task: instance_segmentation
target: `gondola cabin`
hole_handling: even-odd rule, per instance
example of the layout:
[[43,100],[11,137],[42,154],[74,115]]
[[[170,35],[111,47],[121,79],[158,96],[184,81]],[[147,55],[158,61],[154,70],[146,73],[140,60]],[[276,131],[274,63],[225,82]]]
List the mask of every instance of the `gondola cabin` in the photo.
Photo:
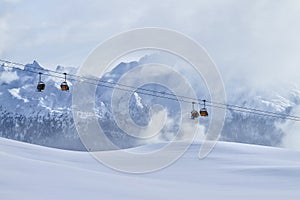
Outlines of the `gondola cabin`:
[[69,86],[68,86],[67,82],[63,81],[65,82],[62,82],[60,86],[62,91],[68,91],[69,90]]
[[191,118],[194,119],[198,118],[199,117],[199,113],[195,110],[194,109],[191,113]]
[[63,73],[65,77],[64,83],[63,81],[60,86],[62,91],[68,91],[69,89],[69,87],[66,80],[66,75],[68,74],[64,73]]
[[208,116],[208,112],[205,106],[206,106],[206,100],[202,100],[203,102],[203,108],[201,108],[199,112],[201,117],[207,117]]
[[40,92],[44,90],[45,88],[45,83],[41,81],[41,77],[42,73],[40,71],[39,76],[39,81],[37,85],[37,91]]
[[200,108],[199,114],[200,112],[200,116],[205,117],[209,116],[208,115],[208,112],[206,108],[202,108],[201,110]]
[[192,108],[191,115],[191,119],[195,119],[199,117],[199,113],[195,110],[194,105],[197,103],[193,102],[192,103]]
[[40,92],[44,90],[45,88],[45,83],[41,81],[37,84],[37,91]]

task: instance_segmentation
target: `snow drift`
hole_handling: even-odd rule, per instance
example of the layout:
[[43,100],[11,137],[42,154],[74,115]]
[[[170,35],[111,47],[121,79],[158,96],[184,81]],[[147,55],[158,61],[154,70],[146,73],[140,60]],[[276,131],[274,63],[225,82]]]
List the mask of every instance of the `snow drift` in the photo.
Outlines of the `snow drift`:
[[[61,150],[38,146],[0,138],[0,193],[1,199],[14,200],[23,199],[38,200],[42,199],[46,200],[61,199],[67,200],[98,199],[181,199],[281,199],[300,199],[300,152],[277,148],[223,142],[219,142],[211,154],[203,160],[198,160],[197,155],[200,144],[193,144],[182,158],[169,167],[154,173],[138,175],[133,175],[117,172],[106,167],[96,161],[87,153]],[[132,150],[132,151],[144,153],[150,150],[155,150],[158,145],[146,145]]]

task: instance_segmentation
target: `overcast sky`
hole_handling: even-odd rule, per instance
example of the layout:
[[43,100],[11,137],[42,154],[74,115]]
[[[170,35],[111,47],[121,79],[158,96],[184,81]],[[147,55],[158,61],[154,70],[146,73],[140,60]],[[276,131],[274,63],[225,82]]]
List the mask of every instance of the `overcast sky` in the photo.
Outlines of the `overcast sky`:
[[294,82],[299,81],[300,63],[300,1],[296,0],[180,0],[176,1],[166,0],[80,0],[45,0],[41,1],[29,0],[0,0],[0,58],[26,63],[36,60],[48,68],[52,68],[58,65],[73,66],[78,67],[83,63],[89,52],[93,50],[98,44],[114,34],[135,28],[146,27],[163,27],[179,31],[193,38],[205,47],[224,75],[224,79],[245,79],[254,86],[269,85],[282,80]]

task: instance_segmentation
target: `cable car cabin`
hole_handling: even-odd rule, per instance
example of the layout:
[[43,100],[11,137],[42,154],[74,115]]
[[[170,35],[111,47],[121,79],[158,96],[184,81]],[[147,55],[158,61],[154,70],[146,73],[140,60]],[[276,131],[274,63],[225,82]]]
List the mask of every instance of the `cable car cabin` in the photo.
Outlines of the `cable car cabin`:
[[69,87],[66,81],[62,82],[60,86],[62,91],[68,91],[69,89]]
[[40,92],[44,90],[45,88],[45,84],[46,83],[42,82],[41,77],[42,73],[40,71],[39,74],[39,81],[37,85],[37,91]]
[[38,81],[37,90],[39,92],[40,92],[44,90],[45,88],[45,83],[41,81],[39,83]]
[[208,115],[207,109],[205,108],[203,108],[199,111],[200,115],[200,116],[205,117],[209,116]]
[[191,118],[194,119],[199,117],[199,113],[195,110],[194,109],[191,113]]
[[68,91],[69,89],[69,87],[67,83],[67,78],[66,80],[67,73],[63,73],[65,77],[64,78],[64,82],[61,83],[61,90],[64,91]]

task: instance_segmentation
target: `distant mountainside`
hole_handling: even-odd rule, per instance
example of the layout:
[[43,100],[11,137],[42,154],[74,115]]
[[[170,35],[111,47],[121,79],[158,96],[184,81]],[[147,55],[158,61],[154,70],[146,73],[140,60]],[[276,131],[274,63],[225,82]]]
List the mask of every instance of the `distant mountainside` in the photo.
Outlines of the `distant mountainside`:
[[[36,86],[38,79],[38,74],[19,70],[6,68],[2,65],[0,69],[0,136],[26,142],[65,149],[80,150],[84,150],[75,128],[71,110],[72,90],[72,81],[68,81],[71,87],[69,92],[63,92],[59,90],[59,86],[62,80],[58,78],[43,76],[43,80],[46,84],[46,90],[40,93],[36,91]],[[283,131],[276,125],[285,121],[284,119],[276,119],[228,110],[224,127],[221,138],[222,140],[229,141],[276,146],[280,144],[283,136]],[[111,89],[99,86],[97,89],[96,100],[97,109],[95,108],[100,123],[104,130],[106,135],[119,147],[124,148],[138,145],[140,142],[122,132],[117,126],[112,115],[111,107],[110,103]],[[294,89],[287,99],[278,95],[278,96],[269,100],[264,99],[258,96],[250,98],[246,92],[230,100],[230,103],[244,106],[255,107],[288,114],[300,101],[300,91]],[[152,104],[159,103],[167,107],[169,115],[169,117],[178,117],[178,111],[179,107],[178,103],[167,99],[158,99],[152,96],[140,95],[135,93],[130,101],[130,112],[134,121],[140,125],[146,125],[149,120],[149,109]],[[118,81],[123,74],[142,63],[152,62],[157,58],[149,56],[138,61],[118,64],[115,68],[104,76],[101,80],[105,81],[109,80]],[[58,66],[55,71],[76,74],[76,68]],[[29,70],[38,71],[42,69],[41,65],[35,61],[31,64],[27,64],[24,68]],[[174,132],[179,128],[177,123],[172,127],[167,127],[163,130],[167,133]],[[162,91],[168,91],[167,89],[153,84],[145,87]],[[209,120],[201,120],[200,123],[205,127],[209,125]],[[168,140],[167,136],[161,139]]]

